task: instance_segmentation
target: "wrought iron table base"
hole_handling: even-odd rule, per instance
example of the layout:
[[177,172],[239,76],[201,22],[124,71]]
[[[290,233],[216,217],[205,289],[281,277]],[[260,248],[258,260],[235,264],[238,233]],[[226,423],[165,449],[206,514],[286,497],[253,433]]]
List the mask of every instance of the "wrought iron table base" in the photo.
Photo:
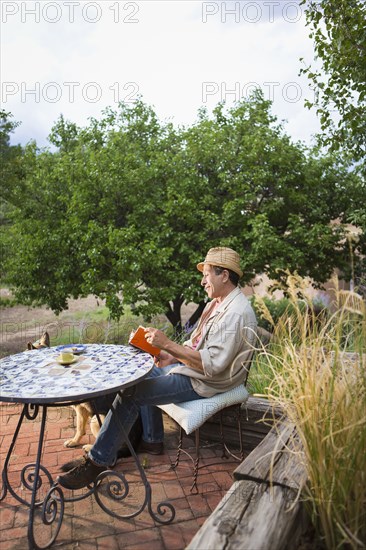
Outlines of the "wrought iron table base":
[[[110,470],[101,473],[93,484],[89,485],[87,492],[78,497],[66,498],[63,490],[41,463],[41,459],[48,407],[71,405],[73,403],[63,403],[56,405],[24,405],[6,457],[2,473],[2,488],[0,496],[0,502],[6,497],[8,491],[17,501],[29,507],[28,537],[29,547],[38,550],[49,548],[55,541],[59,533],[64,515],[65,503],[79,501],[93,495],[101,508],[108,514],[118,519],[130,519],[139,515],[146,508],[153,519],[162,524],[169,524],[174,520],[175,510],[171,503],[165,502],[158,503],[156,514],[152,508],[152,496],[151,487],[146,475],[123,427],[117,416],[122,435],[129,449],[137,467],[144,487],[145,498],[140,507],[130,514],[119,514],[106,507],[101,498],[100,491],[102,487],[106,488],[107,495],[112,501],[121,503],[129,495],[130,487],[125,475],[121,472]],[[23,487],[31,492],[31,502],[26,500],[16,493],[9,482],[8,467],[24,418],[35,420],[38,415],[40,406],[42,409],[42,415],[36,461],[25,466],[20,473],[20,477]],[[51,526],[55,523],[56,528],[49,540],[44,546],[40,546],[35,539],[34,529],[35,511],[41,507],[41,519],[44,525]],[[45,497],[37,501],[37,494],[43,484],[42,475],[46,477],[50,487]],[[116,478],[105,485],[101,483],[105,479],[112,476]],[[112,413],[117,414],[112,406]],[[168,513],[167,518],[163,517]]]

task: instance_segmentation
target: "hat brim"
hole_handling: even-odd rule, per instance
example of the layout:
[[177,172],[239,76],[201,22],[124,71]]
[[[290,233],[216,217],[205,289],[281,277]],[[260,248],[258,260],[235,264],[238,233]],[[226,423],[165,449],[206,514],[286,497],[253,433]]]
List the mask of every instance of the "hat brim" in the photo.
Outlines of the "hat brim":
[[240,278],[243,276],[243,272],[241,270],[237,270],[232,268],[227,267],[227,265],[220,265],[220,263],[210,264],[212,263],[206,262],[201,262],[197,264],[197,268],[201,273],[202,271],[203,273],[204,265],[214,265],[229,270],[229,269],[237,274]]

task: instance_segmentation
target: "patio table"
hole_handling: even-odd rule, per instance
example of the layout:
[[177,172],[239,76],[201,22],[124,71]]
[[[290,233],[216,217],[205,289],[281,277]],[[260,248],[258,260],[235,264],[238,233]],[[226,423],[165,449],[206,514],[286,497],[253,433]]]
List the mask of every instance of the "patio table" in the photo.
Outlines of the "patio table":
[[[75,405],[112,392],[122,393],[124,389],[145,378],[153,367],[153,357],[130,346],[99,344],[84,345],[80,356],[76,356],[75,361],[67,366],[58,363],[59,348],[49,348],[27,351],[4,358],[0,362],[0,401],[24,404],[5,460],[2,472],[2,486],[0,502],[6,497],[8,491],[19,502],[29,507],[28,536],[29,548],[49,548],[56,539],[63,521],[65,502],[74,502],[94,495],[98,505],[107,513],[122,520],[138,516],[147,507],[152,518],[162,524],[169,524],[176,517],[174,508],[169,502],[162,502],[157,505],[157,513],[153,511],[151,503],[151,488],[146,475],[123,427],[120,422],[121,432],[133,457],[140,477],[144,487],[142,504],[135,506],[132,512],[123,514],[123,501],[129,496],[130,487],[125,475],[121,472],[109,470],[99,475],[97,481],[79,496],[67,497],[62,487],[54,481],[51,474],[41,462],[48,408]],[[28,501],[11,486],[8,474],[8,467],[24,418],[34,421],[42,410],[36,461],[25,466],[19,474],[24,489],[30,492],[31,497]],[[48,541],[41,547],[35,540],[35,511],[41,508],[41,518],[44,525],[52,526],[53,530]],[[46,480],[49,485],[49,489],[43,499],[39,493]],[[110,505],[106,504],[101,497],[103,485]],[[114,406],[111,413],[115,414]]]

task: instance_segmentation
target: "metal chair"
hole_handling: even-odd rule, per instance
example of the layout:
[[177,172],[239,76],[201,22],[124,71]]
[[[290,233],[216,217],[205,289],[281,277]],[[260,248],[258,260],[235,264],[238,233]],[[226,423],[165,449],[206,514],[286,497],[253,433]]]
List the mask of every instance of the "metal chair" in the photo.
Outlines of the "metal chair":
[[[255,350],[249,363],[243,367],[246,371],[243,383],[237,387],[225,393],[217,394],[211,398],[205,398],[177,404],[161,405],[158,407],[174,420],[179,426],[179,441],[175,463],[171,466],[174,470],[179,464],[181,452],[184,452],[192,461],[194,465],[194,470],[193,481],[190,491],[194,489],[198,492],[197,481],[200,458],[200,427],[208,420],[218,413],[220,414],[219,424],[220,426],[220,438],[223,450],[222,458],[226,457],[226,452],[236,460],[240,462],[244,460],[241,419],[241,411],[249,396],[246,386],[251,366],[253,363],[256,351],[263,349],[270,343],[271,338],[271,334],[261,327],[257,327],[258,346]],[[226,446],[222,421],[224,412],[231,409],[236,411],[237,418],[239,449],[239,456],[236,455]],[[184,431],[188,435],[194,432],[195,440],[195,460],[187,451],[182,448]]]
[[[179,441],[175,463],[171,465],[174,470],[179,464],[181,452],[183,452],[192,460],[194,467],[193,481],[190,491],[194,489],[198,492],[197,480],[200,458],[200,427],[208,420],[218,413],[220,414],[220,435],[223,451],[222,457],[226,457],[226,453],[229,453],[235,460],[242,461],[244,458],[242,437],[241,416],[241,408],[248,398],[249,394],[246,388],[247,377],[249,373],[250,365],[246,367],[246,376],[244,382],[235,388],[226,392],[218,394],[210,398],[204,398],[176,404],[160,405],[159,408],[175,421],[179,426]],[[238,426],[239,456],[233,454],[226,444],[224,434],[222,419],[224,411],[230,409],[236,410]],[[182,448],[184,432],[188,435],[194,433],[195,441],[195,460],[190,453]]]

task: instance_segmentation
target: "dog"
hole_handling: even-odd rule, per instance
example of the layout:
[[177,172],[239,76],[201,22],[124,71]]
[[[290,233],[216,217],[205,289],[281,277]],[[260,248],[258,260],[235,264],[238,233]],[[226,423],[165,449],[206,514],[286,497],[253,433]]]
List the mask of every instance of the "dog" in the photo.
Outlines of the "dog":
[[[79,446],[82,438],[86,433],[86,427],[89,420],[92,434],[96,438],[99,432],[101,424],[103,423],[106,415],[114,400],[116,394],[110,394],[102,398],[97,398],[97,410],[102,411],[97,416],[91,402],[86,402],[76,405],[70,405],[76,413],[76,428],[74,436],[64,442],[64,447],[75,447]],[[81,446],[85,452],[89,452],[92,447],[91,443]],[[99,404],[101,400],[103,404]],[[98,416],[101,423],[99,423]]]
[[[89,420],[92,434],[96,438],[99,432],[100,428],[98,420],[96,415],[95,415],[90,402],[87,402],[76,405],[71,405],[72,409],[76,412],[76,427],[74,436],[70,439],[64,441],[64,446],[70,448],[79,446],[82,438],[86,433],[86,427]],[[83,449],[86,453],[92,448],[92,444],[83,444]],[[105,418],[105,415],[101,414],[99,416],[102,424]]]
[[[72,439],[67,440],[63,443],[65,447],[75,447],[79,445],[82,438],[86,431],[86,426],[89,419],[91,431],[96,439],[100,429],[99,418],[102,424],[108,412],[111,407],[116,396],[116,392],[97,398],[93,401],[94,407],[91,402],[87,402],[71,406],[76,412],[76,431]],[[136,450],[140,442],[142,435],[142,423],[140,414],[129,433],[129,437],[132,447]],[[126,443],[124,443],[119,450],[118,455],[119,458],[130,456],[130,452]],[[82,446],[83,449],[87,454],[92,447],[90,443]],[[96,409],[98,412],[98,416],[94,413]]]
[[50,348],[50,340],[49,333],[45,332],[41,335],[40,339],[33,343],[28,341],[27,345],[27,349],[30,350],[46,348]]

